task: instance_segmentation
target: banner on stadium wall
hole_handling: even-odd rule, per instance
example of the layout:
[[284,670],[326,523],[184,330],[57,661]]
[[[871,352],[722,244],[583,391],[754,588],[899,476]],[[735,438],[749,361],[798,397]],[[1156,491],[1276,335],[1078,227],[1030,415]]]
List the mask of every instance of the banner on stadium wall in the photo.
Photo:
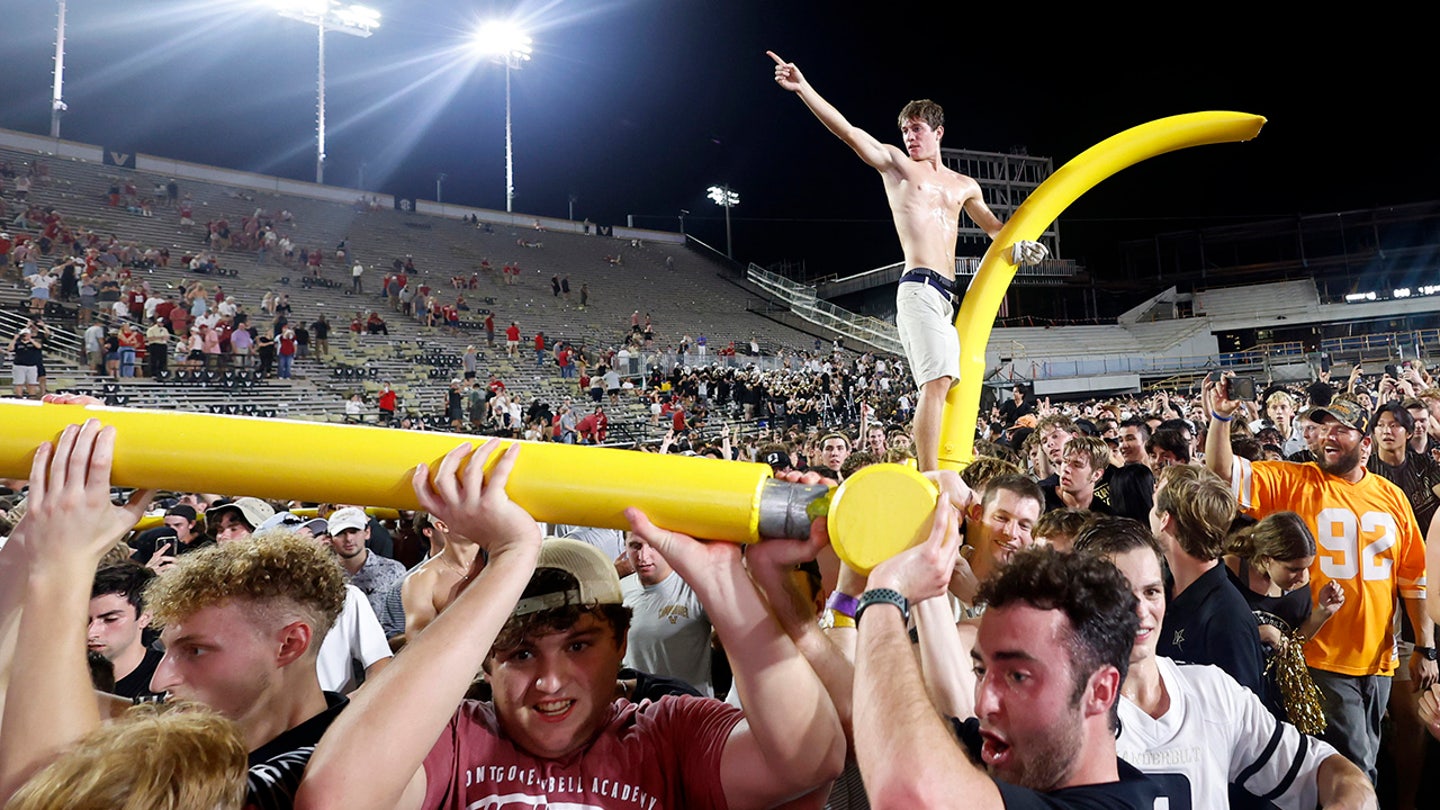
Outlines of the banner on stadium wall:
[[136,151],[132,149],[105,147],[103,153],[104,164],[125,168],[136,169]]

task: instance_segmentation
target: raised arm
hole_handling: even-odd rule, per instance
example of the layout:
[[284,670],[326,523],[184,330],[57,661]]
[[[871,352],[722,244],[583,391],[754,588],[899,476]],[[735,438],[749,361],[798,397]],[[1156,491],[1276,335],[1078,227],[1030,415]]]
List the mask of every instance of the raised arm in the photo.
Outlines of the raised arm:
[[806,105],[827,128],[855,151],[866,164],[884,173],[894,167],[898,149],[887,146],[866,132],[854,126],[832,105],[818,94],[808,82],[794,63],[788,63],[772,51],[766,51],[775,63],[775,81],[781,87],[797,94]]
[[975,716],[974,705],[975,676],[971,650],[974,633],[973,625],[957,626],[948,598],[942,596],[926,599],[915,605],[914,613],[918,635],[922,675],[933,704],[941,713],[963,720]]
[[[484,477],[485,462],[498,451],[498,442],[492,440],[476,451],[459,477],[456,470],[471,455],[468,443],[449,453],[438,467],[432,484],[426,465],[419,465],[412,480],[422,508],[489,550],[489,562],[462,594],[422,632],[410,640],[403,654],[353,696],[349,708],[338,717],[316,748],[296,798],[296,808],[418,807],[425,788],[423,762],[463,698],[532,575],[542,538],[537,523],[508,497],[503,489],[522,445],[514,443],[495,465],[487,482]],[[386,756],[375,757],[375,741],[384,740]]]
[[851,734],[851,708],[853,696],[853,664],[844,651],[820,628],[813,604],[801,594],[792,575],[796,564],[812,560],[829,541],[826,519],[822,518],[813,522],[809,540],[767,540],[749,549],[746,555],[747,568],[767,598],[778,621],[815,672],[832,700],[849,745],[853,746]]
[[1207,376],[1202,385],[1202,398],[1210,423],[1206,432],[1205,467],[1227,481],[1232,480],[1233,454],[1230,441],[1230,424],[1241,404],[1228,397],[1223,378],[1218,381]]
[[654,526],[641,511],[631,508],[626,513],[634,531],[656,549],[694,591],[709,615],[730,659],[736,687],[744,697],[746,719],[737,725],[726,742],[721,761],[721,779],[727,802],[733,809],[767,807],[808,792],[838,776],[844,764],[845,741],[838,715],[824,685],[770,610],[742,563],[738,544],[701,541]]
[[116,431],[91,420],[65,428],[57,444],[42,443],[32,465],[27,513],[17,528],[30,565],[22,591],[25,606],[12,654],[26,664],[13,670],[4,709],[4,735],[0,737],[0,801],[5,801],[34,773],[50,763],[63,749],[98,726],[102,719],[93,693],[85,653],[85,631],[91,584],[99,561],[143,514],[152,493],[138,491],[126,506],[116,507],[110,502],[110,471]]
[[[1003,806],[996,784],[965,755],[944,719],[930,703],[900,610],[878,603],[866,611],[860,620],[856,668],[856,693],[866,697],[855,706],[856,753],[872,808],[950,806],[961,800],[970,810],[997,810]],[[890,559],[871,572],[868,588],[908,588],[918,595],[942,593],[959,546],[958,521],[953,509],[941,501],[926,542]],[[914,571],[935,571],[937,576],[924,587],[912,587],[907,583],[928,581],[923,576],[911,578]]]

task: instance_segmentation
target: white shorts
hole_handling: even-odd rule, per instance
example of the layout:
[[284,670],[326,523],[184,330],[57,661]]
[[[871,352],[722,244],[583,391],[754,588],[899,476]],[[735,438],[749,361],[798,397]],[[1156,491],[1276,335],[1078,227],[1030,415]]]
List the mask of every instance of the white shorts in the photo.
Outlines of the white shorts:
[[13,386],[28,385],[38,385],[39,381],[38,366],[28,365],[15,365],[12,370]]
[[954,322],[954,308],[950,301],[938,290],[928,284],[915,282],[901,282],[897,289],[897,324],[900,340],[917,386],[944,377],[950,377],[952,387],[959,379],[959,337]]

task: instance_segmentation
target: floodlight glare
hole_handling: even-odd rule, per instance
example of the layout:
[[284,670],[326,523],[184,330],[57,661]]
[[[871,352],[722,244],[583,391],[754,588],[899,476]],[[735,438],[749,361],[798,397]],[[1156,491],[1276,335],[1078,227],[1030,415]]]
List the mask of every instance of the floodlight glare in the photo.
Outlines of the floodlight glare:
[[1411,294],[1411,290],[1408,288],[1400,288],[1393,291],[1392,297],[1397,298],[1408,298]]
[[738,193],[733,191],[727,186],[712,186],[707,189],[708,198],[725,209],[727,257],[733,259],[733,255],[731,235],[731,226],[730,209],[738,205],[740,201]]
[[474,36],[475,47],[481,54],[508,60],[527,61],[531,59],[533,40],[515,23],[508,21],[490,21],[478,28]]
[[325,35],[328,30],[364,38],[369,37],[380,24],[380,12],[365,6],[344,4],[336,0],[269,0],[280,16],[316,26],[318,43],[317,93],[317,139],[316,184],[323,184],[325,156]]
[[511,104],[511,71],[518,69],[531,58],[533,40],[516,24],[509,21],[497,20],[485,23],[476,30],[473,40],[476,51],[481,54],[504,64],[506,72],[505,96],[506,104],[505,120],[506,142],[506,212],[513,212],[514,187],[513,166],[513,146]]
[[373,29],[379,27],[380,13],[376,10],[361,5],[353,5],[347,7],[337,8],[334,13],[338,20],[347,25],[359,28]]
[[731,190],[727,187],[715,186],[711,186],[707,191],[709,199],[718,204],[728,208],[739,205],[739,197],[738,193]]

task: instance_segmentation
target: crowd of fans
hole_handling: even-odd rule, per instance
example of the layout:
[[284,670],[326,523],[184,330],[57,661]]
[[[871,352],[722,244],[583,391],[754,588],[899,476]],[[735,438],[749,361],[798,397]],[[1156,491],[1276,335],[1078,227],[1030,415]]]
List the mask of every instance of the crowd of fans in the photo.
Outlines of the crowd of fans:
[[[216,746],[238,736],[249,750],[248,801],[264,806],[327,804],[346,793],[361,743],[403,706],[442,723],[441,706],[422,709],[410,691],[439,677],[482,702],[462,704],[451,723],[466,729],[475,710],[501,720],[483,733],[512,746],[518,761],[616,760],[557,728],[590,736],[616,718],[659,712],[692,731],[731,712],[756,727],[779,719],[812,744],[757,780],[717,776],[726,797],[810,795],[815,806],[858,806],[898,788],[893,774],[867,753],[866,691],[847,692],[832,679],[837,666],[857,690],[866,673],[867,635],[856,636],[854,600],[886,582],[915,619],[928,687],[941,716],[979,717],[983,733],[1006,734],[1004,721],[985,705],[987,670],[969,671],[1008,571],[1108,559],[1126,576],[1138,625],[1123,688],[1108,698],[1125,720],[1116,748],[1125,761],[1155,775],[1158,794],[1243,806],[1372,806],[1382,764],[1393,807],[1424,806],[1425,752],[1439,739],[1433,609],[1427,611],[1424,542],[1440,500],[1440,390],[1419,362],[1369,375],[1357,367],[1346,381],[1259,385],[1253,400],[1232,376],[1211,375],[1198,390],[1052,404],[1018,386],[977,425],[978,458],[960,475],[931,474],[958,514],[936,522],[931,551],[953,541],[960,554],[927,562],[944,584],[937,593],[908,568],[880,566],[866,578],[824,553],[799,581],[759,567],[814,558],[820,546],[746,555],[751,577],[765,592],[799,589],[773,610],[790,673],[780,686],[753,671],[752,607],[714,601],[723,588],[702,552],[632,514],[632,532],[551,525],[549,532],[572,540],[535,542],[540,558],[507,575],[517,547],[540,531],[501,495],[423,484],[424,512],[370,518],[359,507],[174,493],[151,508],[163,526],[131,533],[146,498],[113,507],[107,483],[87,508],[111,518],[81,550],[100,564],[89,597],[89,644],[97,685],[133,702],[186,700],[201,703],[236,725],[211,733]],[[850,363],[810,358],[786,372],[680,366],[645,390],[674,398],[662,451],[768,463],[782,479],[845,481],[866,465],[909,457],[909,435],[880,419],[869,397],[900,371],[864,354]],[[274,680],[241,700],[194,662],[194,637],[174,635],[215,614],[225,619],[214,634],[275,625],[273,602],[306,627],[302,654],[265,660]],[[528,439],[604,442],[603,404],[521,405],[496,377],[454,381],[461,431],[477,407],[482,428],[516,431]],[[384,790],[397,801],[408,785],[421,784],[428,805],[449,796],[481,797],[517,784],[426,725],[409,758],[385,765]],[[559,676],[553,693],[505,692],[518,662],[545,661],[597,626],[614,645],[616,670],[597,660],[580,676]],[[49,500],[66,485],[44,451],[35,474],[52,482],[7,513],[16,525],[0,556],[33,572],[47,565],[30,532],[66,525]],[[739,440],[723,423],[712,442],[701,439],[706,413],[743,417],[751,382],[763,383],[767,435]],[[578,581],[580,598],[597,612],[529,622],[527,602]],[[1003,783],[1049,791],[1065,786],[997,757],[989,769]],[[812,423],[786,406],[802,383],[820,387],[835,403]],[[453,659],[454,635],[482,625],[498,633],[462,665]],[[114,438],[77,426],[52,452],[83,453]],[[514,614],[498,614],[470,590],[521,603]],[[843,761],[841,721],[856,728],[848,767]],[[13,790],[48,760],[28,754]],[[481,680],[437,674],[446,660]],[[293,567],[309,586],[271,581]],[[635,790],[654,790],[642,776],[621,771]],[[296,751],[319,742],[309,771]],[[72,735],[108,733],[89,720]],[[611,627],[604,618],[623,605],[626,619]],[[606,671],[612,684],[602,691],[590,679]],[[158,722],[151,712],[119,723]],[[1014,729],[1004,746],[1028,744]],[[469,618],[434,624],[447,611]]]
[[[37,449],[29,482],[11,481],[0,526],[0,799],[18,807],[79,806],[98,794],[153,807],[479,806],[573,802],[602,806],[923,806],[960,797],[979,807],[1376,807],[1376,784],[1394,808],[1427,807],[1440,789],[1440,683],[1425,545],[1440,506],[1440,387],[1420,361],[1286,383],[1212,374],[1189,390],[1051,403],[1018,384],[976,424],[976,459],[961,473],[928,473],[941,495],[923,542],[864,573],[838,561],[819,522],[808,541],[771,539],[745,551],[656,528],[641,511],[626,511],[630,530],[537,524],[504,491],[524,444],[460,446],[433,470],[415,470],[416,512],[183,492],[136,492],[118,504],[109,477],[115,432],[87,422]],[[902,360],[819,345],[762,357],[685,334],[666,341],[637,309],[610,348],[504,328],[505,349],[517,364],[553,368],[568,390],[558,401],[516,394],[468,347],[448,382],[439,420],[415,420],[390,382],[381,381],[372,416],[381,424],[577,444],[630,444],[640,450],[765,464],[789,483],[844,483],[870,464],[911,462],[915,390]],[[292,324],[289,291],[267,292],[252,313],[216,284],[224,254],[241,249],[322,276],[330,261],[363,297],[366,268],[346,251],[298,248],[278,232],[288,212],[204,224],[206,250],[180,258],[198,277],[173,289],[154,289],[136,268],[171,256],[67,227],[60,212],[26,204],[14,219],[40,236],[0,237],[0,264],[29,286],[31,318],[10,343],[17,396],[44,395],[48,302],[78,302],[87,364],[112,377],[243,368],[287,378],[305,352],[327,353],[330,323]],[[453,276],[443,297],[407,257],[397,258],[348,326],[355,333],[389,336],[388,316],[495,338],[494,312],[464,316],[478,277]],[[188,196],[157,187],[153,198],[119,184],[110,205],[172,208],[193,222]],[[639,412],[661,440],[622,439],[615,411]],[[17,207],[42,173],[8,177]],[[347,420],[370,421],[359,393],[344,407]]]

